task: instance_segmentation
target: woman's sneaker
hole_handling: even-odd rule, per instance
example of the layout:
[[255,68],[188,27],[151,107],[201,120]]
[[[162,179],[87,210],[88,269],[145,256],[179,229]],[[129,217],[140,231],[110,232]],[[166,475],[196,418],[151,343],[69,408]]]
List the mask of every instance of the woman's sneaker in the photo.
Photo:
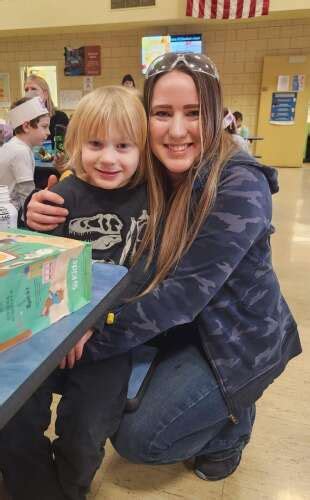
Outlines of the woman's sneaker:
[[241,451],[227,458],[223,459],[213,459],[205,455],[198,456],[195,460],[194,471],[196,475],[200,478],[204,480],[215,481],[224,479],[233,473],[237,468],[241,459],[242,453]]

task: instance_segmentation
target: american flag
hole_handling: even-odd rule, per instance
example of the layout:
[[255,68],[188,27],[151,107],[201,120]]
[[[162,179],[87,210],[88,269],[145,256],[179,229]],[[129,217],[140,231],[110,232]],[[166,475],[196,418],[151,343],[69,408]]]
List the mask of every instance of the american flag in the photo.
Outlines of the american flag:
[[269,10],[269,0],[187,0],[186,15],[190,17],[209,19],[228,19],[249,18],[258,16],[267,15]]

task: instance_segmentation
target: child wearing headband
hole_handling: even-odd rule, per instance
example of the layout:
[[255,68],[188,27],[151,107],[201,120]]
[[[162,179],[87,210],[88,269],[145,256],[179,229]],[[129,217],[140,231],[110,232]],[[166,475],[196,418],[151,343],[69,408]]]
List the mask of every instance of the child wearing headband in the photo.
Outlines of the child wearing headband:
[[14,137],[2,146],[0,150],[0,184],[8,186],[12,202],[18,210],[22,207],[26,198],[34,190],[34,171],[35,163],[32,148],[40,145],[48,138],[50,120],[47,108],[44,106],[39,97],[30,98],[26,97],[17,101],[13,104],[9,113],[9,121],[14,131]]
[[231,134],[231,137],[233,141],[238,147],[240,149],[244,151],[249,152],[248,144],[246,140],[238,134],[237,130],[236,121],[234,115],[228,108],[224,108],[223,128],[227,133]]

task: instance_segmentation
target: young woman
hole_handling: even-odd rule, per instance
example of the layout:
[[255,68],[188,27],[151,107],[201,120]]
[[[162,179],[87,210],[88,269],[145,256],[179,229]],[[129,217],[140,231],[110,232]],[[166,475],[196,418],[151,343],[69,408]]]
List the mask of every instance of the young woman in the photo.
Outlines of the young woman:
[[[237,468],[244,447],[250,438],[255,412],[254,404],[266,388],[284,369],[288,360],[302,352],[296,324],[282,295],[272,266],[270,244],[272,205],[270,195],[278,190],[276,171],[260,165],[246,153],[237,150],[229,135],[224,133],[222,93],[216,68],[206,56],[194,54],[175,54],[169,53],[156,59],[148,69],[145,86],[145,104],[149,122],[149,140],[146,153],[149,190],[150,219],[139,252],[148,250],[151,260],[157,259],[156,275],[142,295],[115,311],[114,325],[95,325],[92,343],[105,350],[107,358],[127,351],[154,338],[163,354],[139,407],[134,413],[124,415],[119,429],[114,438],[114,445],[120,454],[135,462],[158,464],[172,463],[195,457],[195,472],[204,479],[216,480],[225,478]],[[63,201],[53,193],[46,191],[34,194],[28,209],[28,224],[35,229],[51,229],[66,216],[66,210],[41,204],[45,200],[59,204]],[[158,250],[156,245],[158,234],[162,235]]]
[[[40,75],[30,74],[25,83],[24,90],[26,96],[39,96],[43,101],[49,112],[50,118],[50,136],[46,139],[51,140],[53,149],[55,146],[55,136],[58,134],[64,137],[69,120],[68,116],[62,111],[56,109],[52,99],[48,83]],[[59,174],[61,174],[67,169],[64,152],[58,152],[54,158],[53,166],[55,167]],[[46,174],[40,171],[40,178],[36,180],[36,185],[43,187],[45,184],[47,179]]]

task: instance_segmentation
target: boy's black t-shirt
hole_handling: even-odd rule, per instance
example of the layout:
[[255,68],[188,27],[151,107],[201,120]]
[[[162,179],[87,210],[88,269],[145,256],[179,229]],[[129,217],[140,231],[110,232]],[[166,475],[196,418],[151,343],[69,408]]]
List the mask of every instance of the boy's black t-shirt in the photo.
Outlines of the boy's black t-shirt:
[[70,211],[66,221],[49,234],[63,236],[79,240],[92,242],[93,248],[93,259],[116,264],[124,265],[130,268],[130,259],[134,254],[142,238],[148,217],[147,210],[147,191],[145,183],[132,188],[126,186],[118,189],[106,190],[91,185],[72,175],[55,186],[50,190],[62,196],[65,201],[63,206]]

